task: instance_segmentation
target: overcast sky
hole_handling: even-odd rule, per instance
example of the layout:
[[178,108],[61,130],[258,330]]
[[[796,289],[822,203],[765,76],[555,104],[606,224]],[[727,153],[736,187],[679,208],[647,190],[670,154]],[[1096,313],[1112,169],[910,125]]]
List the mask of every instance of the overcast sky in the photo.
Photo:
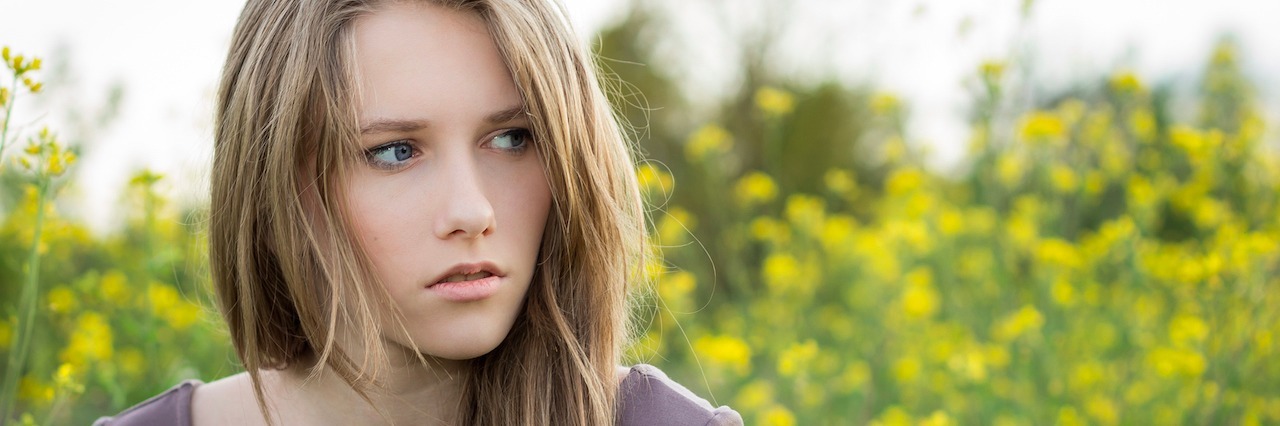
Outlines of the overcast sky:
[[[812,77],[840,76],[854,82],[871,82],[904,98],[913,113],[910,130],[915,142],[932,146],[931,164],[951,168],[963,153],[966,127],[963,119],[968,98],[962,82],[980,62],[1026,48],[1035,53],[1033,68],[1049,84],[1094,77],[1119,68],[1132,68],[1148,79],[1190,84],[1196,76],[1217,36],[1230,31],[1241,41],[1248,72],[1257,79],[1273,124],[1280,87],[1272,76],[1280,76],[1280,27],[1273,18],[1280,15],[1280,1],[1254,0],[1038,0],[1031,19],[1019,26],[1019,0],[855,1],[811,0],[790,3],[795,22],[782,31],[783,61],[798,75]],[[113,210],[131,171],[146,167],[167,175],[170,194],[189,203],[201,200],[210,162],[212,95],[228,40],[243,1],[85,0],[43,0],[0,2],[4,17],[0,42],[19,52],[49,57],[59,43],[70,47],[73,83],[60,92],[80,106],[100,105],[113,81],[123,83],[126,96],[118,121],[87,144],[77,183],[66,196],[98,230],[116,222],[121,213]],[[722,0],[690,0],[678,3],[687,11],[673,18],[677,28],[671,35],[679,54],[694,58],[686,81],[691,91],[705,90],[712,95],[733,83],[718,46],[730,42],[710,29],[711,12]],[[564,0],[583,37],[620,16],[622,0]],[[60,127],[59,106],[55,105],[44,110],[23,109],[19,119]],[[748,10],[729,13],[729,20],[749,21],[758,14]]]

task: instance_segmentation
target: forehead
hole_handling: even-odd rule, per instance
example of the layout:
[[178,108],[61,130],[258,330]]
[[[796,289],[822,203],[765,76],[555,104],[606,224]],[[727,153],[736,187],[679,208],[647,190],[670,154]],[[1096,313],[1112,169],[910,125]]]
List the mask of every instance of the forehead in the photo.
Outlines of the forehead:
[[422,2],[393,2],[357,18],[353,23],[356,64],[360,89],[360,114],[362,122],[372,118],[428,119],[449,121],[482,119],[495,109],[520,103],[520,95],[500,54],[480,16],[476,12],[454,10]]

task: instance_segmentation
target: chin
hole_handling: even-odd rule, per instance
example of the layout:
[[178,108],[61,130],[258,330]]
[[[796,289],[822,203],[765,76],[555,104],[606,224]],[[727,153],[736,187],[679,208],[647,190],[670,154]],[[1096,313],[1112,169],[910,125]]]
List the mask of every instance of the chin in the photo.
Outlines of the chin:
[[485,355],[497,348],[505,339],[511,328],[510,324],[471,324],[471,327],[460,327],[441,333],[432,333],[428,336],[424,335],[414,336],[414,340],[424,355],[450,360],[469,360]]

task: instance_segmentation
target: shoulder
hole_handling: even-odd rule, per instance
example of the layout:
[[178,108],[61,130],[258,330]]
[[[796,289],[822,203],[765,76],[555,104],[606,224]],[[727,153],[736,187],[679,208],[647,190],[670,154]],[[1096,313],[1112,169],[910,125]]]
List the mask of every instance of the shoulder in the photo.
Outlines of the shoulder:
[[626,426],[637,425],[741,425],[743,421],[737,412],[726,406],[714,407],[707,401],[697,396],[683,386],[673,381],[657,368],[646,364],[640,364],[630,368],[620,385],[618,396],[618,424]]
[[94,422],[94,426],[170,425],[190,426],[192,424],[191,411],[192,396],[195,389],[203,383],[195,379],[182,382],[166,391],[132,407],[114,416],[101,418]]
[[[246,371],[211,382],[202,386],[193,393],[191,403],[191,414],[195,425],[221,425],[226,424],[249,425],[267,424],[259,410],[252,381]],[[262,375],[265,382],[274,383],[274,373],[266,372]]]

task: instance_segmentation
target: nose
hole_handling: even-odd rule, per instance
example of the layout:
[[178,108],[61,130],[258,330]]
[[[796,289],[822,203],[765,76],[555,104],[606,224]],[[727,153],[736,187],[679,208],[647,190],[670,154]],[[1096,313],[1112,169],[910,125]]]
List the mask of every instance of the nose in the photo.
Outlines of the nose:
[[473,239],[488,235],[494,231],[496,224],[493,207],[485,192],[482,177],[472,161],[458,160],[445,174],[449,177],[442,180],[442,190],[438,192],[441,198],[435,201],[439,207],[433,230],[439,239],[459,238]]

